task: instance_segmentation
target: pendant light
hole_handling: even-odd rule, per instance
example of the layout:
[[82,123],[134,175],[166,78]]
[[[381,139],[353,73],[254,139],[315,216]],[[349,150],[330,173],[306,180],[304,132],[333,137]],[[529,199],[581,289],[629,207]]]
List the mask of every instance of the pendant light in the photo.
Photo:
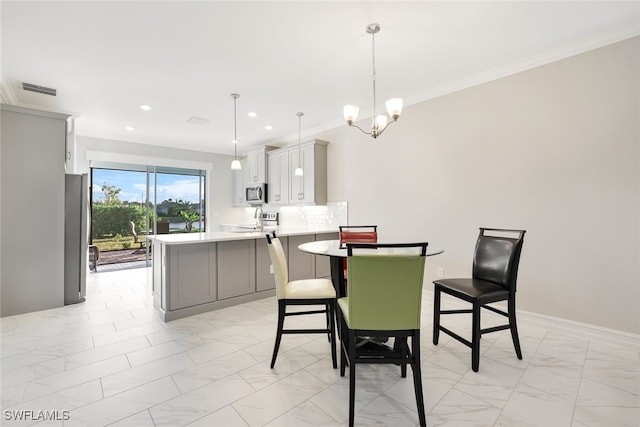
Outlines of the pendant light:
[[303,176],[304,174],[303,170],[301,166],[301,151],[300,147],[301,135],[301,118],[304,114],[303,112],[299,112],[296,114],[299,120],[299,125],[298,146],[298,166],[295,170],[294,175],[297,176]]
[[381,135],[388,125],[398,120],[401,114],[403,102],[401,98],[393,98],[386,101],[386,106],[388,113],[392,120],[390,123],[386,114],[376,115],[376,80],[375,57],[375,36],[380,30],[380,25],[376,23],[372,23],[366,27],[366,32],[372,35],[372,60],[373,102],[373,107],[372,128],[370,132],[366,131],[353,123],[357,120],[359,110],[359,106],[355,105],[345,105],[343,109],[344,117],[348,125],[355,127],[364,133],[372,136],[374,139]]
[[231,170],[242,170],[241,164],[237,157],[237,145],[238,141],[237,136],[237,99],[241,95],[234,93],[230,95],[234,101],[234,139],[231,141],[234,145],[234,159],[231,164]]

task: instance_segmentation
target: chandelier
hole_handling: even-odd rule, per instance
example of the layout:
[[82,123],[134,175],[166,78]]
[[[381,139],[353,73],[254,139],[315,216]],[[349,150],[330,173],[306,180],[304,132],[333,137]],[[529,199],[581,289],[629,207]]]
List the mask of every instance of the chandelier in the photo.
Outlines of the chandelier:
[[372,61],[373,101],[373,108],[372,127],[370,133],[353,123],[357,120],[359,110],[359,106],[350,104],[344,106],[343,110],[345,119],[349,126],[354,126],[364,133],[375,138],[382,134],[389,124],[398,120],[401,114],[403,102],[401,98],[393,98],[386,101],[386,106],[388,114],[393,119],[390,123],[386,114],[376,115],[376,81],[375,58],[375,36],[380,30],[380,25],[376,23],[372,23],[366,27],[366,32],[372,35]]
[[230,95],[233,99],[234,105],[234,139],[231,141],[234,145],[234,159],[231,164],[231,170],[242,170],[241,164],[237,157],[237,142],[238,144],[237,135],[237,99],[241,95],[234,93]]

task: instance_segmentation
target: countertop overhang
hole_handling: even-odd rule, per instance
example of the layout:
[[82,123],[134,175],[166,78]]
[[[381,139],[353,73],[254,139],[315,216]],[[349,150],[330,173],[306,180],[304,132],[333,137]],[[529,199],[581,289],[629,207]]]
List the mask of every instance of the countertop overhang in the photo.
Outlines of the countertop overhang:
[[173,245],[214,242],[238,240],[242,240],[266,238],[265,236],[275,230],[277,236],[287,237],[288,236],[330,233],[338,233],[337,227],[296,227],[278,226],[276,227],[265,227],[264,231],[252,231],[246,232],[228,231],[197,233],[187,233],[167,234],[152,236],[147,236],[150,240],[162,243]]

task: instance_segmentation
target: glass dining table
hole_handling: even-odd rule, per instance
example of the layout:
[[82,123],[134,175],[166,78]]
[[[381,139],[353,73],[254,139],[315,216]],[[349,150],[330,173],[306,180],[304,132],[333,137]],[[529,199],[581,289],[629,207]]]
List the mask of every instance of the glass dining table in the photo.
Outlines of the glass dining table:
[[[323,240],[304,243],[298,246],[299,250],[310,254],[326,256],[330,257],[331,280],[336,290],[336,296],[339,298],[346,296],[346,282],[344,274],[343,261],[348,255],[346,246],[338,240]],[[378,248],[375,253],[383,255],[386,254],[398,254],[415,253],[415,249],[395,248]],[[434,256],[443,253],[444,249],[437,247],[432,247],[431,245],[427,247],[426,256]],[[379,243],[398,243],[390,241],[379,241]]]
[[[346,282],[344,274],[344,260],[348,255],[346,245],[341,244],[340,240],[323,240],[304,243],[298,246],[299,250],[310,254],[326,256],[330,257],[331,280],[336,290],[336,298],[346,297]],[[397,354],[400,350],[395,340],[392,348],[385,344],[387,340],[379,337],[372,339],[365,337],[359,337],[360,341],[357,346],[359,352],[365,352],[375,357],[388,352]],[[383,255],[388,254],[408,254],[415,253],[415,248],[379,248],[375,250],[377,254]],[[343,320],[339,313],[336,309],[336,317],[338,328],[338,335],[346,347],[347,342],[342,339],[346,325],[343,324]],[[426,256],[434,256],[443,253],[444,249],[437,247],[428,246]],[[398,243],[389,241],[380,241],[377,243]]]

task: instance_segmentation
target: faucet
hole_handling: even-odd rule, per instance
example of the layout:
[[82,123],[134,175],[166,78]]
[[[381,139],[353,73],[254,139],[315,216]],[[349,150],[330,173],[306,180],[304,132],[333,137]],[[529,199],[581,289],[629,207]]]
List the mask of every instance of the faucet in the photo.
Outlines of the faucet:
[[256,226],[260,231],[264,231],[263,216],[263,210],[261,205],[258,205],[258,206],[255,211],[254,216],[257,220],[256,222]]

